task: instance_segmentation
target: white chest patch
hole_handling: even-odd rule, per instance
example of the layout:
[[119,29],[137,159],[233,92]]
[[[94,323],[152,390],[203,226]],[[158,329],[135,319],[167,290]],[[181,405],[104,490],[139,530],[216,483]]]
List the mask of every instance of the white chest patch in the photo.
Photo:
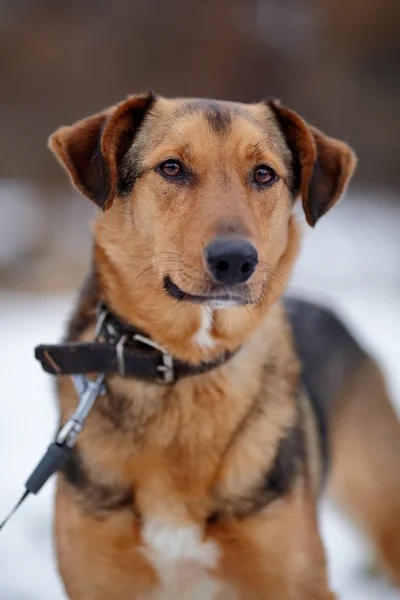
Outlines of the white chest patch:
[[206,307],[201,307],[202,314],[201,319],[200,327],[196,333],[193,338],[196,343],[203,347],[207,348],[211,348],[215,345],[215,341],[212,336],[211,332],[212,326],[212,309],[206,309]]
[[159,521],[154,521],[144,526],[143,539],[146,545],[142,551],[157,573],[160,580],[160,587],[145,599],[148,600],[216,600],[224,586],[223,583],[214,578],[208,571],[218,565],[219,557],[219,550],[216,544],[211,541],[202,542],[200,529],[195,526],[172,526]]

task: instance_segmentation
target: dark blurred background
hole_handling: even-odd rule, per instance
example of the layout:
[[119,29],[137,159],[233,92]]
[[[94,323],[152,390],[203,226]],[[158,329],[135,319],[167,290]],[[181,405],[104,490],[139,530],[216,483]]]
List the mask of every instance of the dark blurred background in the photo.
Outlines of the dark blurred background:
[[[205,96],[254,102],[267,96],[277,96],[326,132],[350,141],[361,159],[354,182],[395,189],[400,187],[398,160],[400,153],[399,117],[400,91],[399,0],[222,0],[218,1],[160,0],[71,0],[63,3],[52,0],[0,0],[0,215],[0,286],[12,287],[68,289],[74,286],[86,267],[88,240],[86,220],[91,208],[71,194],[67,178],[46,147],[47,137],[55,128],[97,111],[129,94],[150,89],[163,95]],[[60,276],[60,261],[65,265]]]

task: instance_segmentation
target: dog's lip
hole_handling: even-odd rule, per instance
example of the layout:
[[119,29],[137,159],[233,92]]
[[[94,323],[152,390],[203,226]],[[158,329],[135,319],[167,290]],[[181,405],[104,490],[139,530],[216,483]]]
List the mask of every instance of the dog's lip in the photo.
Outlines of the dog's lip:
[[189,301],[198,304],[220,304],[222,305],[241,306],[251,303],[245,295],[238,290],[232,290],[225,288],[216,289],[207,294],[193,294],[183,291],[178,285],[174,283],[169,275],[166,275],[163,280],[163,286],[165,291],[173,298],[180,301]]

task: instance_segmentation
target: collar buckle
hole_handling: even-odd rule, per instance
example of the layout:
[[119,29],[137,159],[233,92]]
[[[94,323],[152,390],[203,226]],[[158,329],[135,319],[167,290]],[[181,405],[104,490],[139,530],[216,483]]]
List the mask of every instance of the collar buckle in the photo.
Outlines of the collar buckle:
[[102,333],[103,327],[107,318],[109,314],[109,312],[105,306],[106,305],[100,304],[99,303],[97,310],[97,320],[94,335],[94,340],[96,341],[98,340]]
[[169,384],[175,382],[174,362],[172,357],[162,346],[150,339],[146,337],[136,333],[133,337],[134,340],[139,342],[152,348],[160,352],[162,360],[162,364],[158,365],[157,369],[160,374],[156,379],[157,383]]
[[124,352],[125,346],[129,338],[128,334],[123,334],[118,341],[115,347],[116,351],[117,367],[118,372],[122,377],[126,375],[125,362],[125,356]]
[[118,333],[113,324],[107,322],[110,313],[104,304],[100,304],[98,308],[98,317],[94,337],[96,341],[103,335],[105,330],[109,334],[110,342],[115,345],[117,368],[117,372],[122,376],[126,376],[125,355],[125,346],[132,340],[138,342],[159,352],[161,356],[162,364],[157,366],[158,375],[155,379],[156,383],[168,384],[173,383],[175,379],[174,360],[164,347],[146,336],[140,334],[122,333],[118,339]]

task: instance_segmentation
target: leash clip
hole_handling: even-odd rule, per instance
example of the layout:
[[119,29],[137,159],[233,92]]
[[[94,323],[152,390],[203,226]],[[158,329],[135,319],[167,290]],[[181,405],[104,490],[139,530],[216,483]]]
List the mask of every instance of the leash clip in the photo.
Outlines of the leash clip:
[[71,448],[75,445],[76,439],[82,428],[86,419],[96,400],[99,395],[104,395],[106,390],[104,385],[105,373],[101,373],[94,382],[84,375],[80,374],[76,374],[72,375],[72,380],[77,393],[80,399],[78,406],[57,435],[56,443],[60,445],[65,445]]
[[51,443],[46,452],[31,474],[25,484],[25,491],[11,512],[0,524],[0,530],[4,527],[7,522],[28,496],[30,494],[37,494],[52,475],[61,470],[66,463],[71,451],[75,444],[78,435],[82,429],[86,419],[90,412],[98,396],[106,392],[104,384],[105,377],[105,373],[102,373],[93,381],[81,374],[72,375],[72,379],[79,398],[78,406],[62,428],[58,434],[55,441]]

